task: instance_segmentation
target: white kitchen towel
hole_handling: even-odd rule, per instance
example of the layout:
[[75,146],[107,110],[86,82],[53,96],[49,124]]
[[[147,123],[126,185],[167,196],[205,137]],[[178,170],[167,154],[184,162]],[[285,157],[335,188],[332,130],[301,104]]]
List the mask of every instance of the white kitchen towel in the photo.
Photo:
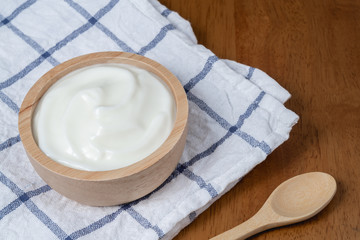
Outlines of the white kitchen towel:
[[[283,103],[290,97],[289,93],[262,71],[236,62],[220,59],[203,46],[199,45],[189,23],[174,12],[163,6],[155,0],[109,0],[105,1],[71,0],[22,1],[6,0],[0,3],[0,190],[0,239],[171,239],[211,204],[232,187],[246,174],[289,137],[289,132],[298,119],[296,114],[284,107]],[[37,175],[26,157],[17,128],[18,111],[24,96],[37,79],[57,64],[77,56],[97,51],[124,51],[138,53],[161,63],[176,75],[182,83],[189,99],[189,130],[185,151],[175,171],[157,190],[139,200],[123,205],[111,207],[90,207],[79,204],[64,197],[53,190]]]

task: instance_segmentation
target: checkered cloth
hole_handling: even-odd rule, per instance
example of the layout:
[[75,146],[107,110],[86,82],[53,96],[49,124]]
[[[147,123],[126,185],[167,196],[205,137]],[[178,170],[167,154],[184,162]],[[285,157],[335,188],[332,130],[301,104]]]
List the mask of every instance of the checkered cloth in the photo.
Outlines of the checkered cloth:
[[[291,95],[260,70],[234,62],[220,59],[203,46],[199,45],[189,23],[174,12],[163,6],[155,0],[108,0],[104,1],[72,0],[23,1],[6,0],[1,2],[0,15],[0,188],[0,239],[170,239],[240,180],[248,172],[267,157],[271,152],[288,138],[290,131],[298,116],[282,105]],[[111,207],[90,207],[79,204],[64,197],[53,190],[37,175],[26,157],[17,128],[17,119],[20,105],[26,93],[39,77],[58,64],[76,56],[99,51],[124,51],[138,53],[161,63],[176,75],[182,83],[189,99],[189,132],[184,153],[175,171],[157,190],[139,200],[123,205]]]

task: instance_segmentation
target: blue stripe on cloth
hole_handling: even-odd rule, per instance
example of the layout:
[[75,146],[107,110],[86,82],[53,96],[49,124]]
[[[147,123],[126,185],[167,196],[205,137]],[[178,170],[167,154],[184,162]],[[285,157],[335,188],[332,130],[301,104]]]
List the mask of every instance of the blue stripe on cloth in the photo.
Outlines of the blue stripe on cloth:
[[7,24],[11,21],[24,10],[29,7],[34,3],[37,1],[35,0],[28,0],[22,4],[11,13],[7,18],[3,19],[0,23],[0,27]]
[[64,239],[68,236],[67,235],[59,226],[59,225],[52,221],[52,219],[36,206],[34,202],[30,200],[28,200],[24,203],[26,206],[38,219],[60,239]]
[[258,108],[260,102],[263,98],[265,96],[265,92],[263,91],[261,91],[259,95],[257,97],[249,106],[245,112],[245,113],[240,116],[236,125],[236,127],[240,128],[243,124],[246,118],[247,119],[251,115],[256,108]]
[[[103,32],[111,39],[124,51],[134,53],[136,52],[124,42],[117,37],[117,36],[106,27],[104,25],[97,21],[95,25],[95,26]],[[85,10],[81,5],[77,3],[72,0],[65,0],[66,4],[67,3],[74,9],[84,17],[87,19],[92,19],[93,17],[90,13]]]
[[117,216],[125,210],[126,209],[122,206],[117,209],[117,210],[110,214],[109,214],[95,222],[86,227],[76,231],[71,234],[66,238],[64,239],[69,240],[74,240],[84,236],[93,232],[97,230],[107,224],[115,220]]
[[0,92],[0,100],[3,102],[16,113],[19,113],[19,108],[16,103],[15,103],[5,94],[1,91]]
[[135,53],[135,51],[129,46],[126,43],[119,39],[116,35],[103,25],[99,22],[97,22],[96,24],[96,28],[97,27],[102,31],[111,39],[124,51],[126,52]]
[[216,142],[209,147],[209,148],[202,152],[198,154],[197,154],[187,162],[183,163],[184,168],[187,168],[191,166],[200,160],[210,155],[221,145],[232,135],[232,132],[228,131],[225,135]]
[[[232,127],[231,126],[226,120],[221,117],[203,101],[190,92],[188,92],[187,95],[188,99],[193,102],[202,110],[213,119],[221,125],[224,129],[228,130]],[[268,155],[271,153],[271,149],[266,142],[262,141],[263,142],[260,142],[253,137],[246,133],[238,129],[237,129],[233,132],[240,137],[253,147],[257,147],[259,148]],[[257,98],[261,97],[261,98],[266,94],[262,91],[259,96]],[[255,104],[254,102],[251,106]]]
[[87,23],[83,25],[64,38],[64,39],[60,41],[54,46],[50,48],[47,52],[51,55],[56,51],[60,49],[66,45],[80,35],[89,29],[94,25],[88,21]]
[[[13,192],[17,195],[19,200],[23,202],[28,209],[48,228],[60,239],[65,239],[67,235],[58,225],[54,222],[41,210],[32,202],[29,196],[25,193],[13,182],[8,178],[0,171],[0,182],[4,184],[6,186]],[[31,194],[36,194],[36,192],[35,192]]]
[[31,198],[38,195],[42,193],[44,193],[48,191],[52,190],[50,186],[49,185],[45,185],[37,189],[33,190],[30,191],[26,193],[29,197],[30,198]]
[[251,67],[250,66],[249,71],[246,77],[245,78],[249,80],[250,80],[255,70],[255,68]]
[[189,100],[195,103],[200,109],[206,113],[213,119],[218,123],[225,129],[229,129],[231,126],[232,125],[219,115],[203,101],[190,92],[188,92],[187,95],[188,100]]
[[165,17],[168,17],[170,13],[171,15],[172,11],[169,9],[165,9],[165,10],[161,12],[161,15]]
[[[19,72],[5,81],[0,83],[0,90],[4,88],[8,87],[17,81],[25,76],[44,61],[46,58],[51,56],[52,54],[60,49],[93,26],[94,26],[92,23],[88,22],[75,30],[67,36],[62,40],[57,43],[57,44],[46,51],[46,55],[42,56],[39,57],[32,62]],[[111,10],[116,4],[119,0],[113,0],[110,2],[104,7],[97,12],[94,16],[95,19],[98,20]]]
[[132,208],[131,207],[127,209],[126,212],[142,226],[146,229],[150,229],[154,230],[160,239],[164,236],[164,232],[156,225],[155,226],[150,223],[149,221],[136,211]]
[[45,60],[42,56],[40,56],[32,62],[19,72],[11,77],[5,81],[0,83],[0,90],[10,86],[20,79],[24,77],[25,76],[39,65]]
[[[8,22],[7,27],[10,29],[18,36],[22,39],[30,46],[46,59],[54,66],[58,65],[59,63],[58,61],[51,56],[46,57],[47,53],[38,43],[25,34],[12,24]],[[0,17],[2,17],[1,15],[0,13]]]
[[4,142],[0,144],[0,152],[8,148],[17,143],[21,141],[19,134],[18,136],[14,137],[12,137],[8,139]]
[[258,147],[264,151],[268,156],[272,151],[270,147],[266,142],[262,141],[261,141],[258,146]]
[[159,32],[151,42],[150,40],[150,43],[140,49],[138,53],[140,55],[144,55],[149,51],[155,47],[156,47],[159,42],[161,42],[162,39],[164,39],[168,31],[175,29],[175,27],[171,24],[169,24],[165,26],[161,28],[161,29]]
[[47,185],[45,185],[39,188],[28,192],[23,194],[15,200],[2,209],[0,211],[0,220],[13,211],[23,203],[29,199],[35,196],[39,195],[48,191],[52,189]]
[[212,68],[214,63],[218,61],[219,60],[217,56],[213,55],[208,58],[201,72],[193,78],[186,84],[185,83],[184,88],[186,93],[190,91],[198,82],[205,78]]
[[18,208],[18,207],[24,202],[19,199],[21,198],[18,198],[16,199],[9,204],[7,206],[0,210],[0,221],[7,215]]
[[234,133],[239,136],[249,144],[253,147],[256,148],[258,147],[260,149],[265,153],[268,155],[271,153],[271,149],[269,145],[266,142],[262,141],[260,142],[250,135],[240,130],[238,130]]
[[193,172],[188,169],[185,169],[183,172],[184,175],[190,179],[194,181],[198,184],[200,188],[205,189],[206,189],[212,198],[215,198],[218,194],[216,190],[214,188],[210,183],[206,183],[204,179],[199,176],[194,174]]
[[111,10],[119,1],[120,0],[111,0],[108,4],[99,10],[94,16],[95,19],[98,20]]
[[193,219],[194,221],[197,216],[196,212],[194,211],[190,213],[189,216],[188,215],[190,221],[191,221],[192,223]]
[[150,192],[150,194],[142,198],[137,200],[130,203],[121,205],[117,210],[110,214],[109,214],[98,220],[86,227],[76,231],[70,234],[66,239],[67,240],[74,240],[89,234],[101,228],[105,225],[115,220],[117,216],[121,213],[125,211],[129,213],[138,223],[146,229],[152,229],[161,239],[164,235],[163,231],[156,225],[153,225],[145,218],[139,213],[133,209],[132,210],[132,206],[137,204],[138,203],[142,200],[147,199],[151,194]]

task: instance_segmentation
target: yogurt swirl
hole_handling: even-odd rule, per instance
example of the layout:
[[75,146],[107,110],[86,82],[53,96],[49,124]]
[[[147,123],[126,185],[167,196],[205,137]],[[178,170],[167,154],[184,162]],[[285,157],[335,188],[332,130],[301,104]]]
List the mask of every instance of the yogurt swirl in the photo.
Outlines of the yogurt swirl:
[[52,159],[62,164],[73,168],[90,171],[102,171],[116,169],[130,165],[143,159],[148,156],[161,146],[170,134],[174,125],[176,110],[174,98],[168,86],[154,74],[134,66],[122,64],[100,64],[76,70],[65,76],[48,89],[39,102],[35,110],[32,125],[33,134],[40,149]]

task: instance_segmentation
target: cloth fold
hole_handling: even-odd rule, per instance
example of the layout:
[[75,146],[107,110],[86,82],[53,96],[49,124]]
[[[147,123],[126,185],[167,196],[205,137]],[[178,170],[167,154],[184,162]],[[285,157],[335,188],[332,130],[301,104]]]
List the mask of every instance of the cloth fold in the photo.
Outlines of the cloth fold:
[[[289,92],[261,70],[232,61],[220,59],[203,46],[198,44],[190,23],[155,0],[131,0],[89,1],[82,0],[48,1],[8,1],[0,10],[0,122],[0,239],[159,239],[170,239],[231,188],[246,174],[269,155],[274,149],[287,140],[292,127],[299,117],[282,104],[290,97]],[[17,127],[17,117],[20,105],[27,92],[37,79],[57,64],[77,56],[97,51],[125,51],[140,54],[159,62],[176,75],[183,85],[189,99],[189,131],[184,152],[179,164],[169,178],[156,190],[143,198],[127,204],[111,207],[88,207],[67,199],[50,188],[36,173],[29,162],[22,146]]]

